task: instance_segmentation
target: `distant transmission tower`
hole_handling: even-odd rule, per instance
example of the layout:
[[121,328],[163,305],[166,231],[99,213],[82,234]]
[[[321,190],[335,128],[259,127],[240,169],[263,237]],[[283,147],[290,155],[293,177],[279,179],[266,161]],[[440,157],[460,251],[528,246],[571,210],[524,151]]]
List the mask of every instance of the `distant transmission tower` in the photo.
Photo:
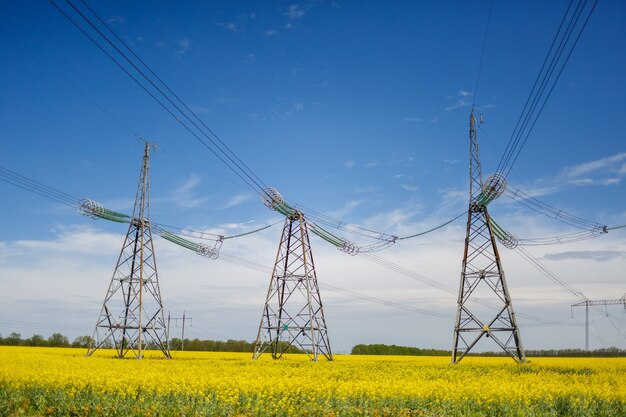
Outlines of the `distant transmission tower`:
[[150,144],[146,143],[142,167],[132,218],[95,328],[92,345],[88,351],[88,356],[101,347],[114,347],[117,351],[117,356],[123,359],[130,351],[135,358],[142,359],[144,348],[160,349],[166,357],[170,358],[167,330],[158,280],[157,269],[151,228],[149,218],[149,162]]
[[[483,336],[490,338],[517,362],[522,363],[526,360],[521,340],[494,235],[495,224],[490,218],[487,208],[488,204],[503,193],[506,186],[506,179],[497,173],[489,177],[486,184],[483,184],[476,132],[476,120],[472,112],[470,116],[470,197],[464,255],[462,264],[456,321],[454,331],[452,355],[452,363],[457,363],[464,358]],[[484,312],[485,308],[479,309],[473,298],[479,296],[490,296],[495,298],[495,312]],[[502,243],[513,244],[513,238]]]
[[313,361],[317,361],[319,354],[323,355],[329,360],[333,360],[313,259],[306,221],[303,213],[297,210],[286,217],[276,260],[269,286],[254,349],[253,360],[269,349],[274,359],[278,359],[292,346],[305,351]]
[[[571,305],[571,308],[576,307],[585,307],[585,350],[589,351],[589,306],[605,306],[605,310],[608,305],[623,305],[626,313],[626,293],[619,299],[590,300],[587,300]],[[573,318],[573,311],[572,316]],[[607,314],[608,317],[608,311]]]

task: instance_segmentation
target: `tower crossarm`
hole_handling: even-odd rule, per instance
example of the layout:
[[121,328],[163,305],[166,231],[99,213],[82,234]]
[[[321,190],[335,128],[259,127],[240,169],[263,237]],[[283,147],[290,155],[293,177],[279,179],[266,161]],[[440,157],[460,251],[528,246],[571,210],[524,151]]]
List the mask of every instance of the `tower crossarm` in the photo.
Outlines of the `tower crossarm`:
[[596,306],[617,305],[624,304],[626,307],[626,296],[619,299],[614,299],[592,300],[588,300],[582,301],[578,303],[572,304],[572,307],[591,306]]

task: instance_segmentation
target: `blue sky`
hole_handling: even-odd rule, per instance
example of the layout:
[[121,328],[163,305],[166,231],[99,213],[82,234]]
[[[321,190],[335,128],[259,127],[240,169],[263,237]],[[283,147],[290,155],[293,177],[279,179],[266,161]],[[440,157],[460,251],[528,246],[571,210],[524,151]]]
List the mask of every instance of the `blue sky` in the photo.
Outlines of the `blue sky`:
[[[475,89],[490,2],[186,2],[91,1],[91,5],[162,79],[268,184],[277,188],[287,199],[329,215],[403,236],[441,223],[467,208],[468,118],[472,102],[486,118],[478,133],[484,174],[489,175],[497,165],[568,3],[564,2],[493,2],[480,81]],[[0,28],[0,123],[0,165],[79,197],[90,197],[115,210],[131,211],[143,147],[136,134],[157,142],[161,150],[152,160],[152,218],[161,223],[231,234],[280,220],[260,200],[47,2],[4,1],[0,6],[5,21]],[[609,226],[626,224],[625,200],[626,150],[622,122],[626,113],[626,45],[623,41],[626,7],[622,1],[600,1],[515,167],[510,182],[558,208]],[[119,225],[92,221],[67,208],[2,182],[0,280],[5,301],[0,308],[0,335],[16,329],[26,336],[60,330],[71,336],[90,334],[126,230]],[[191,337],[253,339],[269,277],[222,261],[208,261],[159,240],[157,247],[166,309],[179,316],[185,309],[195,319]],[[365,302],[329,290],[324,294],[332,344],[344,351],[357,343],[388,343],[449,348],[453,322]],[[456,297],[339,251],[314,238],[319,282],[454,316]],[[625,291],[626,236],[622,229],[601,238],[574,244],[529,248],[531,253],[571,286],[594,298],[619,298]],[[531,320],[521,322],[526,347],[583,346],[583,331],[570,316],[569,305],[577,301],[515,255],[502,249],[505,269],[517,311],[566,321],[567,326],[535,326]],[[434,235],[398,244],[379,255],[453,288],[457,288],[465,233],[462,220]],[[518,237],[552,236],[573,231],[503,198],[493,204],[491,214]],[[265,265],[272,264],[280,231],[277,226],[252,237],[227,242],[222,250]],[[592,347],[626,346],[622,311],[616,309],[608,319],[598,310]]]

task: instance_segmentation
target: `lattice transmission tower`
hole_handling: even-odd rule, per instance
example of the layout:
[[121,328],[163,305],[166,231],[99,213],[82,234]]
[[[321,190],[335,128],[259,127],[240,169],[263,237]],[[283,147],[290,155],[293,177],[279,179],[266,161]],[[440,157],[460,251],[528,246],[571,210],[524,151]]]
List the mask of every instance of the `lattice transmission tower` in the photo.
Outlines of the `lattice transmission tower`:
[[[305,215],[300,211],[295,210],[286,217],[283,229],[273,272],[271,278],[254,348],[253,360],[257,358],[266,351],[270,351],[274,359],[278,359],[292,346],[305,351],[312,360],[317,361],[319,354],[324,356],[329,360],[333,360],[314,263]],[[270,206],[274,203],[265,201]]]
[[151,144],[146,142],[141,172],[132,217],[121,251],[94,330],[92,345],[87,352],[88,356],[100,347],[115,347],[118,357],[123,358],[130,352],[135,358],[142,359],[144,348],[160,349],[166,358],[170,358],[167,330],[159,284],[152,232],[149,217],[150,208],[149,197],[149,158]]
[[[470,118],[470,180],[468,220],[459,292],[451,361],[457,364],[475,346],[482,337],[491,338],[498,346],[519,363],[526,362],[525,354],[505,278],[494,234],[499,227],[491,219],[488,213],[487,205],[505,191],[506,179],[497,173],[488,178],[487,183],[483,184],[476,132],[476,120],[472,111]],[[486,306],[477,302],[476,297],[494,299]],[[502,239],[504,245],[513,245],[513,239]]]
[[[585,350],[589,351],[589,306],[604,306],[605,308],[610,305],[623,305],[625,314],[626,312],[626,293],[619,299],[587,300],[571,305],[571,308],[576,307],[585,307]],[[608,316],[608,311],[606,312],[607,316]],[[572,312],[572,318],[573,316],[573,310]]]

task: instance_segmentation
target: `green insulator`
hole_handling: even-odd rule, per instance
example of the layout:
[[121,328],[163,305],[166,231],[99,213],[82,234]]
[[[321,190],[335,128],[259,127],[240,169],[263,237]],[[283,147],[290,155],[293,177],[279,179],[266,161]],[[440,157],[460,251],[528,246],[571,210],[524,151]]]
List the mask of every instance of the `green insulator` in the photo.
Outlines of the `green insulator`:
[[198,250],[198,244],[185,239],[170,232],[163,231],[160,235],[165,239],[173,243],[191,250],[196,251]]
[[113,216],[106,213],[101,213],[99,214],[95,214],[97,217],[106,220],[121,223],[128,223],[129,221],[129,217],[125,217]]
[[334,235],[317,225],[311,225],[311,231],[321,238],[334,245],[339,247],[343,244],[343,240]]
[[286,203],[284,202],[280,202],[275,205],[274,209],[287,217],[292,216],[295,211],[295,209]]

